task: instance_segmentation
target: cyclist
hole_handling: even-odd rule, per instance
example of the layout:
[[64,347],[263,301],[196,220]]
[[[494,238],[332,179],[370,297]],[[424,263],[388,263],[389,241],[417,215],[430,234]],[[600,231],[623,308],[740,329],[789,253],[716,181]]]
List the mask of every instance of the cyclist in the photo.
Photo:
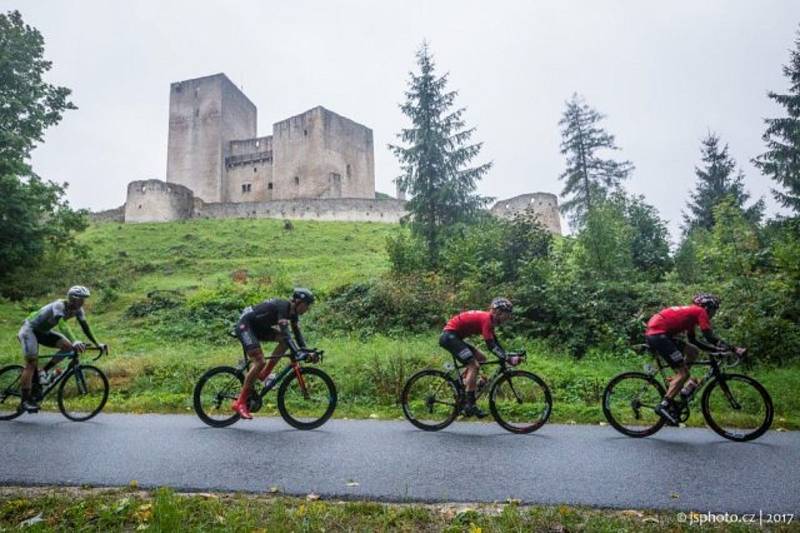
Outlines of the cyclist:
[[[79,353],[84,352],[86,347],[84,343],[76,339],[66,322],[70,318],[76,318],[87,338],[99,349],[105,350],[106,346],[98,343],[93,335],[86,319],[83,307],[85,301],[90,295],[90,290],[83,286],[73,286],[68,291],[66,300],[61,299],[53,301],[27,317],[18,333],[18,339],[21,344],[26,364],[21,377],[22,409],[28,412],[38,412],[38,406],[31,395],[32,381],[37,369],[39,345],[57,348],[64,353],[73,350]],[[47,372],[62,360],[64,356],[51,358],[42,371]],[[56,327],[60,332],[51,331]]]
[[463,312],[451,318],[445,326],[439,340],[440,346],[446,349],[461,362],[466,365],[466,371],[464,375],[465,387],[467,395],[466,404],[462,412],[466,416],[474,416],[481,418],[487,415],[476,404],[476,386],[480,364],[486,361],[485,355],[478,349],[463,340],[469,336],[481,334],[488,347],[497,357],[504,359],[508,356],[497,340],[494,327],[507,321],[511,316],[513,309],[511,301],[505,298],[499,297],[493,299],[488,311],[471,310]]
[[[716,295],[701,292],[694,297],[691,305],[670,307],[660,311],[648,320],[645,337],[648,347],[661,356],[676,373],[662,401],[654,410],[671,425],[678,425],[677,418],[673,410],[673,400],[689,377],[688,363],[692,362],[698,354],[698,347],[706,351],[727,350],[733,348],[713,334],[710,321],[720,306],[720,300]],[[695,334],[695,329],[699,325],[706,343],[698,339]],[[688,343],[675,336],[683,333],[687,335]]]
[[[290,346],[293,351],[306,350],[306,344],[298,325],[299,316],[306,312],[315,299],[311,291],[305,288],[295,288],[291,300],[273,298],[251,307],[244,309],[236,326],[236,334],[242,345],[245,353],[254,363],[247,374],[242,388],[237,400],[233,402],[232,409],[244,419],[253,419],[246,402],[256,378],[264,380],[270,375],[274,367]],[[277,341],[277,344],[267,364],[259,341]],[[292,332],[296,341],[292,339]]]

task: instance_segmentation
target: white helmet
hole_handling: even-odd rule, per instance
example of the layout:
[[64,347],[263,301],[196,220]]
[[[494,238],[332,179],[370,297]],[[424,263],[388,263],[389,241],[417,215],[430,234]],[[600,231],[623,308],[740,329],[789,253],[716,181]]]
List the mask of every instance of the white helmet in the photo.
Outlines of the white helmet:
[[90,293],[89,289],[83,286],[76,286],[71,287],[68,291],[67,296],[70,298],[76,298],[85,299],[89,297]]

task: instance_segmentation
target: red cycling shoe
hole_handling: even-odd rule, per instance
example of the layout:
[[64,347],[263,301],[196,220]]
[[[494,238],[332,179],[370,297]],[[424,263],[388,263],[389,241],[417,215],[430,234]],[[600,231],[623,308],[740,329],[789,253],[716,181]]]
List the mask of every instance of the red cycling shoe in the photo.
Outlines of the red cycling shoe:
[[239,400],[235,400],[232,405],[232,409],[243,419],[247,419],[249,420],[253,418],[246,403],[242,403],[241,404]]

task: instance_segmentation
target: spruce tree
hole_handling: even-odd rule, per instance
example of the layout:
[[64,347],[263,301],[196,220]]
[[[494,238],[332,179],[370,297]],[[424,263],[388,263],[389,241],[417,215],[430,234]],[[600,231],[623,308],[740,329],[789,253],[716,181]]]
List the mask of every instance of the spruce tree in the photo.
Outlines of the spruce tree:
[[701,141],[702,166],[695,167],[697,182],[695,191],[691,193],[691,200],[688,206],[688,212],[684,212],[684,229],[687,233],[696,228],[703,228],[709,230],[714,226],[714,208],[724,200],[729,199],[734,207],[742,211],[747,219],[753,223],[758,223],[763,215],[764,205],[763,199],[758,201],[748,208],[744,205],[751,196],[744,190],[744,174],[736,169],[736,162],[729,154],[728,145],[720,146],[720,139],[715,133],[711,132]]
[[765,119],[766,129],[762,137],[766,144],[768,150],[751,161],[755,166],[782,186],[783,190],[773,189],[773,196],[784,206],[792,209],[796,214],[800,214],[800,31],[795,41],[795,49],[791,51],[789,64],[783,66],[783,73],[790,83],[789,91],[784,94],[769,92],[768,97],[786,109],[786,117]]
[[613,136],[605,131],[599,124],[605,116],[588,106],[578,94],[573,94],[572,99],[566,102],[566,108],[560,121],[562,141],[560,146],[562,154],[566,156],[567,169],[558,177],[566,182],[560,196],[569,198],[562,203],[561,211],[570,215],[570,220],[574,227],[581,227],[594,206],[606,198],[609,192],[619,188],[621,181],[627,178],[634,167],[629,161],[618,161],[602,158],[598,152],[602,150],[618,150]]
[[469,144],[475,128],[467,128],[462,117],[466,108],[453,108],[457,91],[447,91],[448,75],[437,76],[435,65],[427,43],[423,43],[416,55],[419,73],[411,72],[405,102],[400,105],[401,110],[411,121],[411,127],[402,129],[397,136],[405,146],[388,145],[401,164],[402,174],[395,180],[400,190],[411,195],[406,207],[411,215],[410,225],[414,234],[425,241],[431,267],[437,266],[440,242],[447,226],[472,219],[488,201],[475,192],[477,183],[491,167],[491,162],[470,167],[470,162],[479,155],[482,143]]

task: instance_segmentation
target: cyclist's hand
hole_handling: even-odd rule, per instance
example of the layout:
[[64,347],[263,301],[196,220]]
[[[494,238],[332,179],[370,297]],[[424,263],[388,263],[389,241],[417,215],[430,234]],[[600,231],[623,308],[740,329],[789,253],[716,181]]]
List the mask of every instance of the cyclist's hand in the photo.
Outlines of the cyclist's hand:
[[97,345],[97,347],[101,353],[102,354],[108,355],[109,352],[107,344],[101,344],[103,343]]
[[743,347],[736,347],[733,349],[737,356],[742,357],[740,358],[745,358],[747,354],[747,349]]
[[84,353],[86,349],[86,344],[81,341],[77,341],[72,344],[72,346],[74,351],[78,353]]

